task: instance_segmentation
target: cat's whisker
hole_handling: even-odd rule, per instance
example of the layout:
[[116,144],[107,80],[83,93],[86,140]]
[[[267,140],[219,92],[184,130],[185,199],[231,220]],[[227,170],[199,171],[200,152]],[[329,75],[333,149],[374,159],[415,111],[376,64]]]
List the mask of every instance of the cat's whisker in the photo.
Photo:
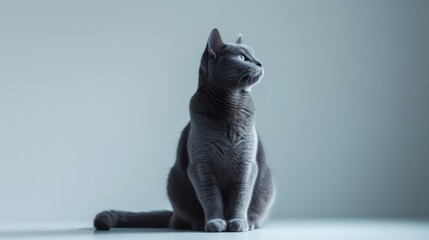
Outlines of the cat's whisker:
[[250,76],[252,72],[252,71],[251,69],[247,75],[249,77],[246,79],[245,88],[246,90],[248,87],[248,82],[250,78]]
[[[251,88],[250,87],[249,83],[248,85],[250,78],[247,78],[246,80],[245,89]],[[249,73],[249,76],[254,73],[256,69],[252,69]]]
[[[256,73],[258,70],[257,68],[254,68],[250,71],[249,76],[252,74],[252,75]],[[249,87],[253,84],[251,83],[249,86],[249,82],[250,78],[249,77],[246,81],[246,89],[251,88]],[[253,77],[255,76],[250,76]]]
[[273,95],[274,95],[274,93],[267,80],[262,81],[264,82],[265,89],[269,91],[267,92]]
[[270,93],[267,86],[265,80],[263,84],[264,85],[264,89],[267,94],[271,94]]
[[[238,90],[240,82],[242,79],[251,73],[252,72],[247,70],[245,71],[249,71],[243,75],[239,80],[236,87],[236,90]],[[245,72],[244,70],[243,72]]]

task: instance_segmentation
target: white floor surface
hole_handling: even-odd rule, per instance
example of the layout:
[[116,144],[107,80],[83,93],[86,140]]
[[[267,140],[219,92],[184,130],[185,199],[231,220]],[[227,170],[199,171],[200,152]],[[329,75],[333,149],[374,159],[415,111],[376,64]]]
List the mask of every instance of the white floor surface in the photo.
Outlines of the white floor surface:
[[202,240],[220,239],[237,240],[257,240],[255,239],[280,240],[323,239],[330,240],[343,239],[352,240],[356,239],[369,240],[393,239],[398,240],[429,240],[429,221],[393,221],[371,220],[367,221],[361,220],[350,220],[294,221],[290,220],[284,221],[273,220],[265,225],[262,229],[241,233],[210,233],[198,232],[178,231],[167,229],[117,229],[106,232],[100,232],[96,231],[91,227],[91,223],[85,222],[21,224],[0,224],[0,240],[31,239],[70,239],[75,240],[98,239],[125,239],[130,240],[137,239],[141,240],[148,239],[155,239],[164,240],[169,239],[182,240],[191,240],[195,239]]

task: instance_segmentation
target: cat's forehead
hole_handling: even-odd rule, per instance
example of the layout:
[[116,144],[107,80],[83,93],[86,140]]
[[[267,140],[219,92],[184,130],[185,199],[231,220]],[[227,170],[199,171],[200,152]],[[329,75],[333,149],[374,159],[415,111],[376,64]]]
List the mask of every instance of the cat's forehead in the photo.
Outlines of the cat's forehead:
[[254,53],[253,49],[246,45],[240,44],[230,43],[225,45],[222,52],[226,54],[236,54],[247,53],[253,55]]

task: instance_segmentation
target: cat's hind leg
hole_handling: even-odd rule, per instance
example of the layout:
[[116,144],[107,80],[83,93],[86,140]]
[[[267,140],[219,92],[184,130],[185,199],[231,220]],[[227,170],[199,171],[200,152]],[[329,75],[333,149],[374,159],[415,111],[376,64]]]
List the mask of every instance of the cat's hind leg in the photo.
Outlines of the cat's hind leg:
[[175,213],[170,220],[170,228],[179,229],[193,229],[192,224],[187,221],[179,216]]

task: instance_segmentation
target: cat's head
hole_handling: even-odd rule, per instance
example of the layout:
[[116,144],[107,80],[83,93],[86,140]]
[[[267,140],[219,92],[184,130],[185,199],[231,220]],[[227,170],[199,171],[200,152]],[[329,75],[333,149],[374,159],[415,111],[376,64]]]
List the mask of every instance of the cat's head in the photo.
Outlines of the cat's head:
[[243,44],[241,34],[237,39],[235,43],[223,43],[219,32],[215,27],[211,32],[201,60],[199,75],[199,82],[200,86],[206,84],[230,91],[250,91],[252,85],[258,82],[263,76],[263,71],[262,64],[259,60],[255,58],[253,51],[250,47]]

